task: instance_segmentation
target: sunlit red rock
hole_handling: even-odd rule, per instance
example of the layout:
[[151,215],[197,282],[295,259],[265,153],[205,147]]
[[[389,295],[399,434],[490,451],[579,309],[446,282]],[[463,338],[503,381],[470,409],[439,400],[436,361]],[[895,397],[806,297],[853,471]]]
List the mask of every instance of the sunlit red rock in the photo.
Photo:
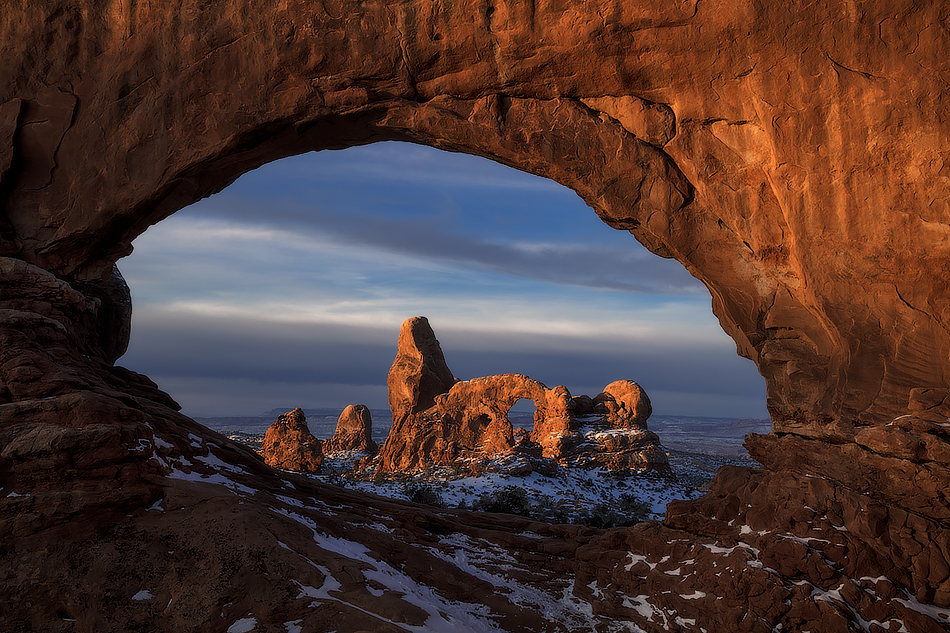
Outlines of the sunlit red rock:
[[394,421],[429,408],[433,405],[435,396],[447,392],[457,380],[446,364],[440,345],[425,317],[415,317],[405,320],[400,331],[396,357],[390,369],[387,381],[390,405]]
[[372,417],[370,411],[364,404],[348,405],[340,414],[334,434],[330,439],[322,443],[322,448],[324,453],[356,451],[372,455],[378,451],[378,446],[372,438]]
[[[423,410],[417,400],[390,396],[399,408],[393,410],[393,426],[380,454],[379,468],[383,471],[410,471],[434,464],[454,462],[458,460],[490,460],[514,451],[585,467],[605,467],[617,470],[646,470],[669,473],[668,461],[656,435],[646,429],[645,422],[651,411],[649,398],[638,384],[629,380],[614,381],[594,400],[573,398],[565,386],[550,387],[522,374],[500,374],[455,382],[448,390],[432,396],[433,405]],[[419,337],[405,334],[424,326],[426,347],[439,352],[426,355],[411,375],[431,375],[446,362],[433,330],[421,316],[404,322],[399,339],[397,356],[390,374],[390,383],[401,389],[404,381],[394,379],[402,374],[407,363],[403,359],[416,357]],[[519,399],[530,399],[535,405],[533,429],[525,438],[516,438],[508,413]],[[574,416],[579,403],[597,402],[605,415],[583,426]],[[518,471],[506,470],[507,474],[525,474],[535,469],[553,472],[558,466],[536,461],[533,467],[522,461]],[[436,369],[427,369],[426,361],[434,364]]]
[[264,438],[262,452],[267,464],[276,468],[290,469],[313,473],[319,472],[323,459],[322,441],[312,435],[306,422],[306,416],[299,407],[287,413],[281,414],[267,430]]
[[646,393],[639,384],[631,380],[619,380],[611,383],[605,387],[603,392],[591,400],[594,411],[598,411],[598,404],[604,408],[606,418],[615,428],[646,427],[646,421],[652,414],[652,405]]

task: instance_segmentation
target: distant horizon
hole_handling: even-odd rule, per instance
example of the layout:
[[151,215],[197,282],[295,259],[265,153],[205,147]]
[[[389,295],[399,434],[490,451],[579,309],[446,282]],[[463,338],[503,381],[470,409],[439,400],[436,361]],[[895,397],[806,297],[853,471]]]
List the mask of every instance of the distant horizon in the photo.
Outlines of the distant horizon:
[[[306,415],[338,415],[346,407],[291,407],[285,408],[275,407],[262,414],[255,415],[251,414],[235,415],[204,415],[192,414],[182,411],[183,414],[195,419],[242,418],[274,418],[298,408],[302,409]],[[755,417],[711,416],[670,414],[654,412],[649,419],[681,418],[719,420],[770,420],[770,415],[763,418]],[[391,415],[391,410],[387,407],[367,407],[373,414],[381,412]],[[533,410],[511,408],[510,414],[529,413]]]

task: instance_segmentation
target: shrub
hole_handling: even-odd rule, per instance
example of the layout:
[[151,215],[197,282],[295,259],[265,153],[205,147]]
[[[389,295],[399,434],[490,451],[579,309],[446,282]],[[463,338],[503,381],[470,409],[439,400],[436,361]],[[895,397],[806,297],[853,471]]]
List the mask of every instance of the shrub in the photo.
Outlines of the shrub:
[[624,493],[619,500],[598,504],[581,515],[576,522],[592,527],[603,529],[615,527],[626,527],[636,525],[649,517],[652,507],[649,503],[640,500],[630,493]]
[[637,519],[637,523],[648,519],[652,512],[652,505],[648,502],[640,500],[634,495],[630,493],[624,493],[620,496],[619,505],[620,511],[624,514]]
[[502,489],[495,491],[488,495],[483,495],[472,503],[472,509],[476,511],[513,514],[528,517],[532,517],[532,506],[524,489],[517,486],[507,486]]
[[539,498],[533,509],[532,517],[540,521],[557,524],[565,524],[571,522],[570,513],[562,506],[558,506],[549,495],[544,495]]
[[442,508],[446,506],[441,494],[430,485],[425,483],[411,483],[403,486],[402,492],[408,500],[412,502]]

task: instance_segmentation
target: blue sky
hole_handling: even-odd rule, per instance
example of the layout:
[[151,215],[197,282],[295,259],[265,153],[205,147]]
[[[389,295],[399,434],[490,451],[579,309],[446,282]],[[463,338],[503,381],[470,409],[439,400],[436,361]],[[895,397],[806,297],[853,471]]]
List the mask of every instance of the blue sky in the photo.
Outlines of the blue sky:
[[402,143],[379,143],[370,146],[308,154],[271,163],[240,178],[224,191],[179,212],[136,239],[132,255],[118,262],[134,297],[132,343],[119,364],[148,375],[180,402],[188,415],[256,415],[278,407],[341,407],[354,402],[387,409],[386,379],[403,319],[426,315],[441,342],[449,367],[461,379],[500,373],[525,373],[551,386],[563,383],[574,394],[597,395],[611,380],[633,378],[649,392],[657,414],[766,418],[764,382],[751,362],[739,356],[711,313],[709,293],[676,262],[655,257],[628,233],[607,228],[575,193],[557,184],[481,158]]

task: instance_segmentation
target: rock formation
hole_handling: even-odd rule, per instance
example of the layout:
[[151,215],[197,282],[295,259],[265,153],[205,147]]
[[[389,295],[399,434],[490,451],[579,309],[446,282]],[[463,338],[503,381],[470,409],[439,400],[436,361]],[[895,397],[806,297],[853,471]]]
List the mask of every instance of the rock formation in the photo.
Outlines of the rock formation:
[[329,453],[351,451],[357,451],[371,455],[377,454],[378,446],[372,438],[372,418],[369,410],[364,404],[348,405],[339,416],[336,428],[333,436],[323,443],[323,453]]
[[593,411],[598,412],[598,405],[602,405],[604,414],[615,428],[641,427],[645,429],[647,420],[652,414],[652,405],[647,394],[636,382],[629,380],[618,380],[607,385],[602,393],[592,399]]
[[[557,390],[567,391],[562,387],[551,390],[539,382],[521,374],[505,374],[457,382],[448,391],[434,396],[434,404],[427,409],[397,418],[394,412],[392,429],[380,453],[380,468],[385,471],[410,470],[433,463],[446,463],[464,456],[490,456],[510,450],[515,444],[512,425],[507,416],[510,409],[519,399],[526,398],[536,402],[536,420],[542,420],[549,416],[554,419],[567,420],[571,414],[565,407],[570,398],[568,393],[566,398],[548,397]],[[550,409],[546,406],[550,399],[553,405]]]
[[457,380],[447,366],[439,343],[425,317],[414,317],[403,322],[399,337],[397,355],[391,367],[387,381],[390,405],[394,422],[407,416],[427,409],[433,405],[435,396],[447,392]]
[[262,451],[266,463],[276,468],[289,469],[312,473],[319,472],[323,459],[322,442],[310,433],[304,413],[299,407],[285,414],[281,414],[267,430],[264,438]]
[[[389,395],[393,406],[393,425],[380,454],[380,471],[408,471],[430,465],[465,460],[491,459],[513,451],[556,460],[582,467],[606,466],[615,469],[669,472],[668,461],[656,435],[646,429],[646,420],[652,412],[648,396],[637,383],[626,379],[612,383],[596,399],[577,400],[563,385],[550,389],[538,381],[522,374],[502,374],[455,382],[450,388],[436,393],[436,381],[429,381],[430,390],[413,390],[403,386],[418,384],[418,376],[451,375],[434,332],[423,316],[408,320],[402,325],[396,358],[389,374],[389,386],[398,388],[400,396]],[[516,438],[508,413],[519,399],[528,399],[535,403],[534,427],[525,438]],[[588,425],[578,423],[574,411],[579,402],[587,402],[591,411],[598,409],[604,415]],[[420,339],[425,341],[426,348],[438,352],[424,355],[418,353]],[[408,372],[406,358],[417,359]],[[421,404],[422,397],[433,403],[428,408]],[[406,335],[421,328],[424,335]]]
[[[946,395],[950,377],[950,202],[946,76],[950,69],[944,2],[708,3],[472,2],[286,3],[251,11],[235,0],[155,3],[47,0],[6,4],[0,26],[0,487],[1,629],[17,630],[136,630],[227,630],[239,621],[273,629],[295,621],[304,629],[375,630],[422,624],[472,594],[501,630],[607,628],[613,618],[652,632],[671,628],[744,631],[945,630],[950,597],[950,466]],[[628,231],[657,255],[675,258],[708,287],[719,323],[765,377],[775,433],[747,440],[765,470],[722,469],[706,499],[670,506],[665,523],[603,533],[428,511],[362,497],[275,472],[247,452],[177,413],[175,403],[146,378],[111,365],[127,342],[128,302],[113,266],[146,228],[267,161],[307,151],[388,140],[412,141],[491,158],[571,187],[609,226]],[[517,573],[477,561],[468,573],[446,561],[470,544],[520,555]],[[536,591],[534,600],[514,604],[483,579],[499,573]],[[542,618],[544,603],[595,615],[594,622],[565,613]]]

